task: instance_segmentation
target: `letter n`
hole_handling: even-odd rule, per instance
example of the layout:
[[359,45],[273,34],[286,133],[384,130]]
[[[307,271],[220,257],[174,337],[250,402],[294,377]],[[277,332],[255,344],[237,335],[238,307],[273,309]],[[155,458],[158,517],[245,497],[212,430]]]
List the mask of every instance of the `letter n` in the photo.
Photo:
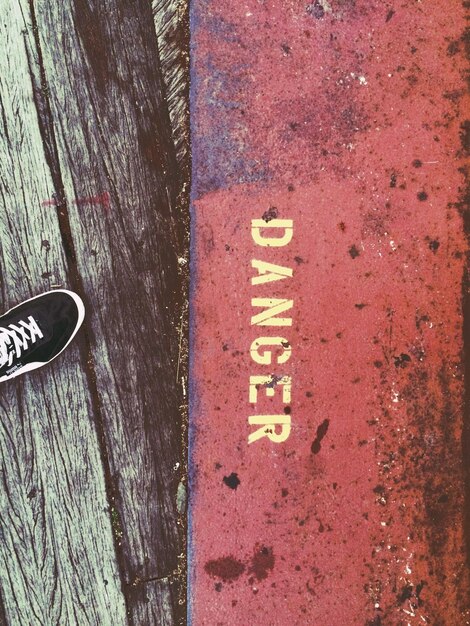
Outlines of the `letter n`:
[[253,307],[263,307],[265,310],[251,317],[251,325],[270,326],[292,326],[292,318],[276,317],[276,316],[289,310],[293,307],[293,300],[270,298],[252,298],[251,303]]

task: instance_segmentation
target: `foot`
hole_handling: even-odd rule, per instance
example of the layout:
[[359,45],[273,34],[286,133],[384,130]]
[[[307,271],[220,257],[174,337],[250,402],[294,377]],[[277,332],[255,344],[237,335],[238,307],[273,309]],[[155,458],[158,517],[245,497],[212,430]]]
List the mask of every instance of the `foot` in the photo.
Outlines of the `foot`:
[[0,382],[10,379],[43,366],[57,357],[69,344],[82,324],[85,312],[83,302],[77,294],[66,290],[54,290],[32,298],[11,309],[0,317]]

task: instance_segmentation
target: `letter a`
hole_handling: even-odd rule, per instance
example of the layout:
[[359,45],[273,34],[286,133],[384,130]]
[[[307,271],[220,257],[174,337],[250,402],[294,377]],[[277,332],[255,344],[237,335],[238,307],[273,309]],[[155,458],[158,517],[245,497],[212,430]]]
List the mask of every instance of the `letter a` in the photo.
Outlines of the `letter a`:
[[253,276],[251,280],[251,284],[254,285],[262,284],[279,280],[293,276],[293,270],[290,268],[257,260],[252,260],[252,267],[258,271],[259,276]]

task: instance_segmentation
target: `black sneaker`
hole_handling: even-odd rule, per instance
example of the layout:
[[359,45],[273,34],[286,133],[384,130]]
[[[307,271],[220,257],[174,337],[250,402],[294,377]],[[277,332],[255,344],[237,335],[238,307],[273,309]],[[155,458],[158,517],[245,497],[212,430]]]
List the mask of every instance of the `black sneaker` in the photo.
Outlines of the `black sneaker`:
[[40,367],[55,359],[69,344],[82,324],[85,312],[83,302],[77,294],[66,290],[54,290],[32,298],[11,309],[0,317],[0,382],[4,381]]

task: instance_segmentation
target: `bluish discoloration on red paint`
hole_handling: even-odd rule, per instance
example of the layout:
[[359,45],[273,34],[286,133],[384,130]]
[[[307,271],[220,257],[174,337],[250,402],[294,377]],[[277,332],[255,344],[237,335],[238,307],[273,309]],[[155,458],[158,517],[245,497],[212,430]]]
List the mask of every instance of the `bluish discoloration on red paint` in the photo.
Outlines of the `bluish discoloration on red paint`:
[[[198,393],[192,406],[191,615],[195,625],[283,624],[470,624],[464,534],[464,468],[461,455],[463,389],[461,285],[467,243],[459,210],[463,181],[462,120],[467,102],[462,38],[464,11],[461,4],[404,2],[399,6],[361,0],[219,2],[196,0],[194,9],[193,154],[194,276],[192,301],[193,375]],[[292,327],[281,328],[293,352],[289,361],[271,370],[253,362],[249,345],[264,329],[250,325],[253,297],[294,298]],[[248,416],[255,411],[277,413],[276,396],[250,406],[248,395],[249,376],[263,374],[292,377],[291,436],[281,445],[265,438],[248,446]],[[254,244],[250,231],[251,219],[293,219],[295,236],[287,248],[264,250]],[[293,269],[293,277],[254,288],[251,261],[257,258]],[[203,567],[229,555],[248,568],[232,582],[218,586]],[[265,579],[248,575],[253,545],[267,547],[276,558]],[[235,472],[241,483],[229,490],[223,479]]]
[[[250,88],[250,72],[257,60],[245,58],[239,62],[233,62],[226,67],[217,62],[217,52],[209,48],[196,47],[192,52],[198,63],[208,69],[203,79],[196,71],[192,73],[193,106],[192,129],[193,141],[198,143],[198,149],[193,156],[193,169],[199,173],[193,181],[192,193],[194,197],[199,197],[204,193],[241,183],[261,181],[269,178],[269,172],[265,163],[248,152],[248,129],[245,112],[245,95]],[[212,13],[209,6],[194,6],[192,18],[193,31],[206,32],[216,40],[230,46],[239,46],[241,42],[237,30],[237,25],[228,21],[221,13]],[[204,107],[204,113],[196,114]],[[210,124],[206,124],[206,119],[212,120]]]
[[244,120],[243,95],[250,87],[246,77],[250,69],[247,65],[232,66],[225,71],[214,66],[210,53],[205,60],[207,71],[207,83],[204,87],[205,108],[213,122],[209,128],[198,129],[197,117],[195,123],[197,140],[199,145],[198,166],[198,176],[194,182],[194,193],[198,196],[208,192],[237,184],[263,181],[270,177],[266,165],[250,155],[246,148],[247,127]]

